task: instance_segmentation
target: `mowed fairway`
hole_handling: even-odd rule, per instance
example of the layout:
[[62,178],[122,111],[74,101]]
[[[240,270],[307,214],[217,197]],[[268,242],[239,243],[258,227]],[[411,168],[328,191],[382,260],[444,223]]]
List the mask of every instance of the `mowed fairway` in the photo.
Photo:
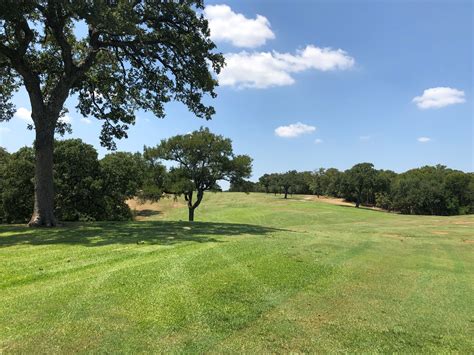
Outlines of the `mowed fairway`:
[[162,212],[144,211],[147,217],[138,222],[75,224],[56,229],[30,229],[20,226],[0,225],[0,352],[131,352],[149,351],[198,352],[285,352],[366,351],[441,352],[445,351],[474,352],[474,216],[441,217],[405,216],[305,200],[297,196],[286,201],[277,196],[261,194],[208,193],[197,210],[195,223],[184,222],[188,212],[182,207],[171,207],[172,200],[160,202]]

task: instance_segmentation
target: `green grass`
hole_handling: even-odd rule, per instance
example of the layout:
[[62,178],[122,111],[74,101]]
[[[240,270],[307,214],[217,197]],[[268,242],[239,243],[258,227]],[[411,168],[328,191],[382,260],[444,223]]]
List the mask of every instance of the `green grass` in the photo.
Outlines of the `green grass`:
[[158,214],[147,212],[148,218],[141,222],[73,224],[57,229],[30,229],[20,226],[0,226],[0,352],[68,353],[73,352],[303,352],[352,351],[390,352],[474,352],[474,305],[473,301],[474,269],[474,216],[445,217],[405,216],[338,206],[296,198],[286,201],[274,195],[223,193],[207,195],[196,213],[197,223],[185,223],[186,209],[170,207],[169,201],[162,202],[163,210]]

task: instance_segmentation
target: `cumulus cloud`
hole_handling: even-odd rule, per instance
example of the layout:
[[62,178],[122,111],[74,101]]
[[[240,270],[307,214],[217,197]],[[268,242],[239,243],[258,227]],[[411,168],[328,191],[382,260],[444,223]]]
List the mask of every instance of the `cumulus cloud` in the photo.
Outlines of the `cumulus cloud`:
[[422,143],[426,143],[432,140],[430,139],[432,138],[426,137],[420,137],[416,139],[418,140],[417,141]]
[[267,40],[276,38],[270,27],[270,23],[265,16],[257,15],[255,19],[247,18],[242,14],[236,13],[227,5],[207,5],[204,10],[204,14],[208,21],[212,40],[216,41],[229,42],[238,47],[254,48],[263,45]]
[[62,116],[59,119],[59,121],[67,124],[71,124],[73,120],[72,117],[66,114]]
[[83,117],[80,119],[81,122],[87,124],[91,124],[92,122],[89,118]]
[[291,74],[309,70],[331,71],[332,70],[345,70],[351,68],[356,61],[344,51],[340,49],[322,48],[311,45],[308,45],[302,50],[297,51],[296,54],[274,52],[257,52],[251,53],[244,51],[237,53],[230,53],[225,55],[226,59],[226,65],[218,76],[219,83],[224,86],[231,86],[239,88],[266,88],[276,86],[292,85],[295,81]]
[[315,144],[319,144],[323,143],[323,140],[318,138],[317,139],[316,138],[314,142]]
[[281,126],[276,128],[275,130],[275,134],[280,137],[287,138],[294,138],[300,136],[300,135],[309,134],[315,131],[316,127],[304,124],[300,122],[297,123],[288,125],[289,126]]
[[[32,111],[24,107],[19,107],[21,108],[18,108],[14,116],[14,117],[24,121],[28,123],[29,124],[33,124],[33,120],[31,117]],[[59,118],[59,121],[65,123],[69,124],[73,121],[72,117],[66,114]]]
[[18,108],[14,116],[14,117],[24,121],[28,123],[29,124],[33,124],[33,119],[32,121],[31,114],[32,112],[26,108],[22,107]]
[[460,90],[448,87],[437,87],[424,90],[423,95],[415,97],[412,101],[417,104],[420,109],[441,108],[450,105],[457,104],[465,102],[465,93]]

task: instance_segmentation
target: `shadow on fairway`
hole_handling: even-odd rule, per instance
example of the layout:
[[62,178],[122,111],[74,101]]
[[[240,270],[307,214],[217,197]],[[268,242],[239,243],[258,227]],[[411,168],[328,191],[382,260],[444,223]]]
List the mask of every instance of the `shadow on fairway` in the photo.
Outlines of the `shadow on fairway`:
[[63,244],[75,244],[93,247],[114,244],[128,244],[171,245],[183,242],[194,242],[198,243],[213,242],[223,242],[222,238],[216,240],[216,237],[232,237],[246,234],[263,236],[273,232],[282,231],[282,229],[278,229],[246,224],[199,222],[155,221],[145,222],[100,222],[87,224],[69,223],[61,227],[49,229],[43,228],[32,229],[22,226],[12,226],[6,225],[0,226],[0,247],[6,247],[16,245],[40,245]]
[[156,216],[162,214],[162,213],[163,212],[154,210],[148,209],[145,209],[141,210],[135,211],[135,215],[139,217],[147,217]]

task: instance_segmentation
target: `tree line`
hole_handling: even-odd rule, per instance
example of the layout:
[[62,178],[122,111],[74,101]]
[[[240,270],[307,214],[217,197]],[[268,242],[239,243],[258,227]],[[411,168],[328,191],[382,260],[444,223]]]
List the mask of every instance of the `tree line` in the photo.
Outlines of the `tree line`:
[[333,168],[301,172],[294,170],[283,173],[265,174],[259,178],[258,182],[239,182],[231,185],[230,191],[255,192],[262,192],[280,194],[287,198],[289,194],[309,194],[339,198],[355,203],[357,208],[361,205],[378,207],[387,210],[407,214],[434,215],[453,215],[474,213],[474,173],[467,173],[440,165],[423,167],[409,170],[399,174],[390,170],[377,170],[372,163],[360,163],[344,171]]
[[[155,201],[167,195],[183,196],[187,203],[190,221],[194,220],[195,209],[200,205],[206,191],[219,190],[218,181],[227,180],[234,184],[250,176],[252,159],[246,155],[234,155],[231,140],[212,133],[205,127],[194,132],[165,139],[154,147],[145,147],[143,153],[114,152],[98,160],[98,153],[94,147],[77,139],[60,140],[55,142],[53,155],[55,164],[53,172],[54,184],[54,214],[61,221],[127,220],[132,218],[132,212],[125,201],[136,196],[142,201],[147,200]],[[35,152],[33,148],[25,147],[12,154],[0,147],[0,223],[27,223],[34,205]],[[165,160],[175,162],[168,170],[163,164]]]

